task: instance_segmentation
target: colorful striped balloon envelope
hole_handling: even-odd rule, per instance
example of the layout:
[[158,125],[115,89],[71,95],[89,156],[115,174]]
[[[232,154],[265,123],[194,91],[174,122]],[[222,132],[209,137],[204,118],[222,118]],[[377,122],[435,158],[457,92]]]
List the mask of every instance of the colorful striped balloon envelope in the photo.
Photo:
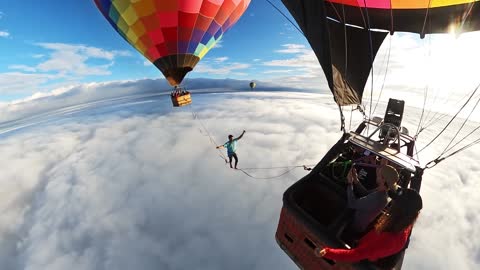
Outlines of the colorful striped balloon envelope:
[[186,76],[206,54],[239,19],[248,7],[250,0],[94,0],[95,4],[112,26],[121,36],[160,70],[172,86],[178,86]]

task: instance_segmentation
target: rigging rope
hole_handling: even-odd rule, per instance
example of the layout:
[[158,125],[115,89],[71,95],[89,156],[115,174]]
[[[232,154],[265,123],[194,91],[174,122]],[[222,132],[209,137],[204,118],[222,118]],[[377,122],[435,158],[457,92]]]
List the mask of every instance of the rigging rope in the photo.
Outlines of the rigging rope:
[[[418,137],[420,134],[421,133],[429,128],[449,115],[446,113],[440,114],[438,111],[434,113],[434,115],[427,121],[426,119],[426,124],[422,127],[421,128],[415,136]],[[462,102],[460,101],[464,99],[470,94],[467,94],[461,99],[454,104],[456,105]],[[435,104],[435,100],[431,103],[434,104]],[[447,104],[446,102],[441,105],[445,105]],[[426,118],[425,116],[425,119],[429,118],[428,117],[428,113]],[[456,106],[451,106],[454,107]]]
[[431,161],[426,164],[425,169],[429,169],[434,167],[435,166],[440,162],[450,157],[471,147],[476,144],[480,143],[480,138],[472,142],[446,156],[442,157],[439,157]]
[[428,91],[429,87],[428,82],[427,84],[424,91],[424,101],[423,103],[421,115],[419,121],[416,132],[415,133],[415,137],[417,137],[419,133],[422,128],[422,124],[425,111],[427,98],[428,96]]
[[[427,117],[424,118],[427,100],[428,96],[429,84],[429,79],[427,76],[427,82],[424,91],[424,97],[421,115],[419,120],[416,132],[414,137],[417,138],[420,130],[422,129],[422,125]],[[427,58],[430,59],[431,55],[431,36],[429,36],[428,41],[429,41],[428,46],[428,51]],[[426,114],[429,115],[431,111],[432,110],[428,110],[430,111]]]
[[462,21],[459,28],[460,32],[459,30],[460,34],[463,30],[464,24],[468,16],[470,16],[471,12],[473,9],[473,7],[475,3],[469,3],[468,10],[464,13]]
[[247,170],[262,170],[279,169],[284,169],[295,168],[299,168],[301,167],[307,170],[310,169],[307,167],[311,167],[316,165],[291,165],[293,166],[288,166],[270,167],[256,167],[246,168],[242,168],[240,169]]
[[367,20],[367,28],[366,26],[369,36],[369,42],[371,69],[371,91],[370,95],[369,114],[369,119],[371,118],[372,114],[373,95],[374,81],[374,70],[373,63],[374,61],[372,37],[370,29],[370,20],[367,6],[366,1],[367,0],[363,0],[365,8]]
[[[255,179],[271,179],[278,178],[287,174],[297,168],[304,168],[304,170],[311,170],[311,168],[307,168],[314,165],[298,165],[296,166],[288,166],[280,167],[260,168],[240,168],[236,170],[240,171],[249,177]],[[267,177],[261,177],[255,176],[245,171],[250,170],[263,170],[274,169],[278,169],[282,168],[288,169],[288,170],[278,175]]]
[[389,63],[391,50],[392,42],[392,38],[390,35],[389,42],[389,47],[387,55],[386,67],[384,76],[382,85],[373,111],[373,114],[375,114],[376,109],[380,99],[385,85],[386,79],[388,72]]
[[[424,130],[425,130],[436,123],[448,116],[448,114],[447,113],[441,114],[437,111],[432,117],[421,129],[418,133],[417,136]],[[462,100],[467,99],[467,98],[470,94],[471,93],[467,93],[452,106],[452,107],[456,107],[456,105],[460,104]],[[435,101],[436,99],[431,103],[433,104],[437,103]],[[446,102],[441,105],[445,105],[448,103]],[[426,118],[428,118],[428,113],[427,116]],[[440,115],[437,117],[435,116]],[[472,92],[474,91],[473,89]]]
[[425,35],[425,28],[429,12],[429,10],[431,6],[431,0],[429,0],[429,2],[426,12],[424,21],[422,29],[422,32],[420,33],[420,37],[423,39]]
[[440,155],[440,156],[446,153],[447,152],[449,147],[453,142],[463,128],[478,105],[480,101],[480,99],[478,99],[476,103],[467,117],[464,121],[461,126],[451,140],[447,146],[446,146],[444,150]]
[[478,126],[471,131],[471,132],[466,135],[460,140],[448,149],[445,151],[447,152],[453,149],[454,148],[468,137],[472,134],[479,129],[480,129],[480,126]]
[[284,175],[285,175],[295,169],[296,168],[292,168],[288,170],[279,175],[274,176],[270,177],[257,177],[250,174],[246,172],[242,169],[237,169],[246,175],[247,176],[254,179],[271,179],[278,178]]
[[442,130],[431,140],[428,144],[418,151],[419,154],[421,152],[433,143],[448,127],[458,115],[465,107],[470,101],[471,99],[479,88],[480,88],[480,83],[475,89],[468,99],[457,112]]
[[[208,130],[203,123],[203,122],[200,118],[197,113],[194,112],[192,106],[190,106],[191,114],[192,112],[192,117],[197,120],[198,120],[202,128],[205,133],[209,138],[210,141],[215,147],[219,145],[215,142],[215,141],[211,135]],[[219,152],[219,156],[226,162],[224,163],[228,163],[227,157],[224,155],[222,150],[218,149],[216,150]]]
[[265,0],[274,8],[290,22],[292,26],[293,26],[297,29],[299,33],[303,35],[305,37],[306,37],[302,30],[291,20],[277,7],[269,0]]

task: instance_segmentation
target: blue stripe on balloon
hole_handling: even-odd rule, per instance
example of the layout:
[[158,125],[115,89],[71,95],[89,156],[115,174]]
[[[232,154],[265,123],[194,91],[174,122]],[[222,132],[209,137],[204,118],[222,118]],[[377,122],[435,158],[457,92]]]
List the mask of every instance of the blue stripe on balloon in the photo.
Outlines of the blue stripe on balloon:
[[120,15],[117,10],[116,10],[114,6],[113,5],[109,11],[109,17],[113,22],[117,23],[120,17]]
[[209,42],[212,37],[212,35],[210,33],[206,32],[205,32],[203,37],[201,41],[202,44],[207,44]]
[[189,44],[188,48],[186,52],[189,54],[194,54],[195,51],[198,43],[193,42],[189,42]]
[[214,36],[215,40],[218,40],[219,37],[222,36],[223,32],[224,31],[220,28],[215,34]]
[[101,10],[104,14],[108,14],[111,6],[112,2],[111,0],[95,0],[97,4],[99,4]]

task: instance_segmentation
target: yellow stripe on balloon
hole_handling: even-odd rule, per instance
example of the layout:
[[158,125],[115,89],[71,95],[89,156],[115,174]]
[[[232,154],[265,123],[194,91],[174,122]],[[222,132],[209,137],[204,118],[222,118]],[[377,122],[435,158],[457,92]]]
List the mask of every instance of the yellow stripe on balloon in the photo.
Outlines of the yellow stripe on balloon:
[[129,1],[117,0],[113,0],[112,3],[115,8],[120,14],[122,13],[129,7],[130,3]]
[[432,8],[451,6],[456,5],[463,4],[472,3],[480,1],[480,0],[391,0],[391,4],[393,9],[424,9],[429,7]]
[[124,17],[120,17],[117,22],[117,27],[120,31],[126,35],[126,34],[128,31],[130,27],[129,26],[125,21],[123,18]]
[[201,60],[206,54],[209,50],[209,49],[205,47],[205,48],[200,52],[199,57]]
[[135,44],[137,42],[138,38],[139,38],[135,32],[131,27],[126,34],[127,38],[130,42],[130,43]]
[[199,43],[197,46],[196,51],[195,49],[194,55],[198,56],[202,50],[205,46],[203,44]]
[[135,10],[131,5],[130,7],[125,10],[125,12],[123,12],[121,16],[122,16],[127,23],[128,25],[132,25],[137,21],[138,17]]
[[134,48],[135,47],[143,56],[145,54],[147,49],[145,45],[144,45],[142,41],[138,40],[135,44]]

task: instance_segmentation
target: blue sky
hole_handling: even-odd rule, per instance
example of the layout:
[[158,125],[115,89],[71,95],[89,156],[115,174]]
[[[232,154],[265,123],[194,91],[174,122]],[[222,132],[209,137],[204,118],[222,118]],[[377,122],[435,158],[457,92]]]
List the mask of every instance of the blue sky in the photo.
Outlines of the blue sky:
[[[66,85],[79,83],[118,80],[132,80],[146,78],[163,78],[161,73],[118,35],[111,27],[96,8],[93,1],[74,1],[50,0],[47,5],[41,1],[30,0],[24,1],[14,1],[0,0],[0,52],[0,84],[0,100],[6,101],[23,97],[39,91],[49,91]],[[313,56],[307,42],[285,18],[265,1],[252,1],[247,11],[235,26],[226,34],[217,48],[212,49],[187,78],[205,77],[210,78],[224,78],[264,80],[273,80],[286,74],[304,74],[305,65],[297,63],[284,63],[293,56]],[[318,62],[313,58],[312,64],[318,77],[319,71]],[[287,13],[280,1],[272,1]]]

